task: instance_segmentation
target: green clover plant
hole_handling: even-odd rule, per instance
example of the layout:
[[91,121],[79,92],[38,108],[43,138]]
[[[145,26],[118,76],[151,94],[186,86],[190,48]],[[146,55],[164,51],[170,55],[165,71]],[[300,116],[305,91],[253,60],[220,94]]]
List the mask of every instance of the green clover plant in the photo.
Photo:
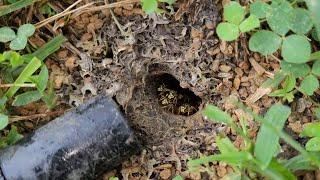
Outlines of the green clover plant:
[[[311,56],[311,46],[306,35],[311,32],[312,28],[318,25],[312,21],[311,11],[299,7],[294,4],[290,4],[287,0],[274,0],[268,3],[258,0],[249,5],[248,12],[238,2],[232,1],[224,6],[223,15],[224,21],[217,26],[217,34],[222,40],[229,41],[236,40],[240,35],[240,33],[250,33],[251,35],[249,42],[249,49],[254,52],[258,52],[265,56],[273,54],[279,49],[281,49],[281,54],[284,60],[288,62],[301,64],[309,61]],[[265,29],[260,28],[260,24],[266,21],[269,29]],[[290,31],[295,34],[287,35]]]
[[[272,0],[268,2],[259,0],[250,3],[248,8],[241,6],[238,2],[232,1],[224,6],[223,13],[224,22],[219,23],[216,29],[219,38],[226,41],[232,41],[237,39],[241,33],[250,33],[249,48],[252,52],[257,52],[264,56],[271,55],[280,49],[283,60],[281,63],[281,72],[278,72],[273,79],[269,80],[264,85],[268,84],[277,89],[280,83],[282,87],[269,94],[271,96],[281,97],[288,102],[292,102],[294,98],[294,94],[298,91],[310,97],[319,87],[319,82],[318,78],[320,74],[320,52],[312,52],[312,50],[309,36],[317,42],[320,38],[320,16],[317,10],[320,8],[320,1],[305,0],[290,2],[286,0]],[[264,24],[269,26],[260,26],[260,24]],[[274,81],[272,84],[270,81]]]
[[31,24],[25,24],[21,26],[18,29],[17,33],[16,33],[9,27],[1,27],[0,30],[0,42],[1,42],[5,43],[10,42],[10,49],[15,50],[21,50],[25,48],[27,44],[27,39],[34,34],[35,30],[35,26]]

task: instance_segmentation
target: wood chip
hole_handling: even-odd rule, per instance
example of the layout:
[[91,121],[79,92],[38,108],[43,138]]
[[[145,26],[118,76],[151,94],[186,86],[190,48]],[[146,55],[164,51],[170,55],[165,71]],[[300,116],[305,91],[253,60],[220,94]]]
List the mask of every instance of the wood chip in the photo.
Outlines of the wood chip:
[[258,75],[262,75],[266,70],[258,63],[256,61],[254,58],[249,58],[249,61],[254,69],[258,74]]
[[235,77],[233,83],[233,87],[236,89],[234,90],[238,90],[240,86],[240,78],[239,77]]

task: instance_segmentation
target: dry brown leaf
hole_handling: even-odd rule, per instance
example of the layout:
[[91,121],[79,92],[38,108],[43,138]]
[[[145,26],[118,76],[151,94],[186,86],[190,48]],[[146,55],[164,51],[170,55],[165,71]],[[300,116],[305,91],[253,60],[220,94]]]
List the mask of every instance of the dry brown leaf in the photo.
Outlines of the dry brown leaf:
[[68,54],[68,50],[61,50],[57,53],[59,54],[57,54],[60,59],[65,59],[66,58]]
[[270,88],[265,88],[261,87],[257,89],[257,91],[246,99],[246,103],[248,104],[252,104],[259,100],[259,99],[265,95],[269,94],[270,92],[271,94],[272,89]]
[[68,71],[73,71],[73,70],[76,66],[75,61],[76,63],[76,57],[75,56],[71,56],[70,58],[69,56],[65,62],[65,66],[70,70]]

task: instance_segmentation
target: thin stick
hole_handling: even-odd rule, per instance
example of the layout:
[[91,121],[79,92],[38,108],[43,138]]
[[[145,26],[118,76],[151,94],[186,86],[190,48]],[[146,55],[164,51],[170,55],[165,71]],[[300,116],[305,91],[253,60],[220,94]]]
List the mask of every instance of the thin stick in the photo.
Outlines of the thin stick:
[[61,12],[65,12],[68,11],[74,7],[82,1],[83,0],[79,0],[77,1],[71,5],[63,11]]
[[36,85],[34,84],[0,84],[0,88],[16,87],[36,87]]
[[50,112],[48,113],[38,114],[27,116],[15,116],[9,117],[9,123],[11,123],[24,120],[30,120],[38,118],[42,118],[50,116],[54,116],[61,115],[67,110],[61,110],[59,111]]
[[49,23],[64,16],[68,15],[81,10],[93,5],[94,4],[96,3],[94,2],[90,3],[89,3],[78,8],[70,11],[64,11],[60,13],[50,17],[42,21],[35,24],[36,28],[39,28],[47,24],[48,23]]
[[110,12],[112,16],[112,17],[118,28],[123,36],[128,36],[128,33],[123,30],[122,26],[119,22],[111,9],[110,8]]
[[281,62],[281,60],[272,54],[270,56],[276,60],[276,61]]
[[84,12],[93,11],[97,11],[110,8],[119,7],[124,6],[122,5],[128,4],[140,2],[140,0],[125,0],[123,1],[117,2],[109,4],[107,4],[95,7],[90,8],[86,11]]

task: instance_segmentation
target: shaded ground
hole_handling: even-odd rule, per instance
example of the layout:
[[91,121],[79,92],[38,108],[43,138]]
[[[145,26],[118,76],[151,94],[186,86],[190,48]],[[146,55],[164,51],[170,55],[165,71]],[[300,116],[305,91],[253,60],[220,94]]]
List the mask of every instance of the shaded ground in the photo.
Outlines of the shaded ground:
[[[174,7],[174,12],[157,15],[153,14],[148,16],[142,12],[137,4],[128,5],[122,8],[114,8],[114,17],[108,9],[101,12],[84,13],[68,20],[55,22],[55,27],[48,26],[41,29],[31,41],[34,44],[41,45],[47,39],[46,34],[54,34],[62,31],[69,41],[60,51],[51,57],[46,63],[51,71],[51,77],[55,83],[55,89],[61,98],[55,112],[81,104],[84,100],[96,95],[105,93],[113,97],[121,106],[138,136],[146,145],[141,155],[133,157],[116,170],[105,174],[104,179],[115,175],[124,179],[170,179],[178,174],[190,179],[219,179],[233,170],[224,163],[212,163],[212,174],[186,172],[186,162],[188,158],[193,158],[217,152],[215,141],[215,135],[220,134],[228,135],[237,147],[242,147],[242,138],[223,125],[213,123],[203,119],[199,111],[208,103],[213,103],[233,114],[235,120],[246,114],[228,103],[226,99],[231,96],[236,97],[245,102],[258,113],[263,113],[278,100],[263,95],[265,90],[258,88],[265,79],[279,69],[279,62],[274,59],[267,59],[256,54],[249,52],[247,48],[247,37],[243,34],[238,41],[230,43],[220,42],[215,33],[215,27],[221,19],[222,2],[218,0],[181,0]],[[293,112],[289,119],[286,130],[296,138],[298,133],[302,131],[303,124],[310,122],[313,118],[312,112],[313,104],[310,100],[298,96],[290,105]],[[180,87],[193,92],[189,94],[177,89],[173,92],[174,99],[169,98],[169,93],[159,90],[166,82],[160,77],[164,74],[168,74],[177,80]],[[27,107],[16,110],[19,115],[26,116],[31,114],[42,113],[42,104],[32,104]],[[249,117],[249,130],[251,138],[255,138],[259,125]],[[33,129],[37,121],[18,121],[21,129]],[[296,153],[283,144],[283,157],[290,157]],[[51,2],[60,10],[67,7],[67,3]],[[188,100],[180,100],[178,93],[189,97]],[[170,103],[162,103],[163,98],[167,98]],[[181,111],[182,107],[190,108],[189,111]],[[56,32],[49,32],[50,28],[54,28]],[[306,176],[314,177],[310,173]],[[192,93],[199,98],[195,98]]]

